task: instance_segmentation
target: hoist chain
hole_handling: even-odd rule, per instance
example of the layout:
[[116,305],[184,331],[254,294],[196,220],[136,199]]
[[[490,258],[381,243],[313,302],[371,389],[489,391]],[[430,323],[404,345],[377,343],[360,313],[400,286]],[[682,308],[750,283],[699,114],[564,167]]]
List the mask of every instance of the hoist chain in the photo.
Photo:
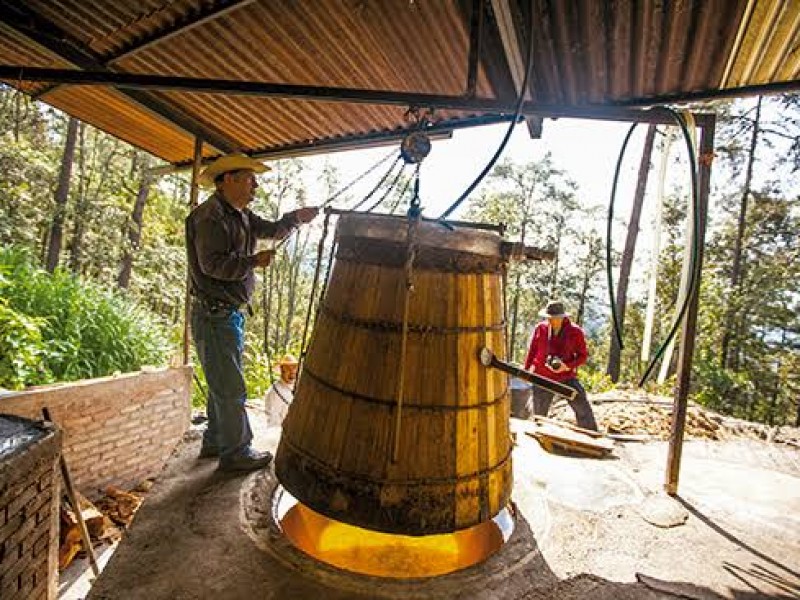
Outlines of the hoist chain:
[[[402,333],[398,374],[397,401],[395,418],[394,441],[392,455],[392,462],[397,462],[399,456],[402,410],[405,392],[405,380],[407,357],[407,344],[409,329],[409,317],[411,296],[414,291],[413,267],[417,249],[417,231],[420,218],[419,211],[414,211],[414,199],[409,212],[407,223],[407,254],[404,268],[405,284],[403,307]],[[415,193],[416,206],[419,207],[418,196]]]

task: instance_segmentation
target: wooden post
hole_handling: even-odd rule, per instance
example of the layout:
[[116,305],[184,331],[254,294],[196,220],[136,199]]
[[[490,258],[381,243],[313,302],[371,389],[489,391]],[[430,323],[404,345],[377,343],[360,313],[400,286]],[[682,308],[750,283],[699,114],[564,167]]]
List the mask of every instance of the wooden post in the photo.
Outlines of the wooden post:
[[[198,204],[199,188],[198,183],[198,179],[201,166],[203,141],[199,136],[195,138],[193,163],[189,199],[189,211],[193,210]],[[188,260],[187,263],[187,282],[185,294],[184,317],[183,346],[183,364],[188,366],[189,362],[191,341],[190,324],[190,284],[188,272]]]
[[[66,460],[62,451],[60,455],[60,468],[66,491],[70,504],[75,514],[76,519],[84,548],[86,550],[91,568],[95,576],[99,576],[100,572],[88,530],[81,511],[81,506],[73,484]],[[48,407],[42,407],[42,413],[45,420],[53,423],[52,417]]]
[[679,475],[690,386],[691,372],[695,343],[699,303],[700,275],[702,269],[710,187],[711,167],[713,156],[716,116],[708,115],[703,119],[699,153],[698,200],[699,237],[697,241],[698,251],[696,268],[698,273],[697,286],[691,299],[682,330],[678,363],[676,394],[674,399],[665,486],[665,491],[671,496],[677,495]]

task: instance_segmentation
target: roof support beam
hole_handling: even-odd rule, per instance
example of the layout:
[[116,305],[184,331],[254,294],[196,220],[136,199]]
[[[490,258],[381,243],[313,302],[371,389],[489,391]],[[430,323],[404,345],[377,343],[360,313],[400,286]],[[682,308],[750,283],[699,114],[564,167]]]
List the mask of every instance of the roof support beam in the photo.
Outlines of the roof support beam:
[[466,95],[470,97],[475,97],[477,84],[478,70],[482,55],[483,33],[483,27],[485,16],[485,0],[473,0],[470,21],[470,41],[468,61],[468,71],[466,87]]
[[[99,57],[85,48],[77,41],[52,23],[29,9],[25,5],[7,0],[0,0],[0,21],[54,55],[80,68],[108,74],[114,74],[104,67]],[[224,153],[236,150],[238,146],[219,132],[146,92],[130,89],[122,93],[148,110],[194,136],[203,138],[208,143]],[[20,78],[10,78],[15,81]],[[62,83],[57,80],[52,83]]]
[[[248,154],[253,159],[276,159],[315,154],[325,151],[327,153],[379,147],[393,144],[402,139],[408,134],[420,130],[416,126],[390,131],[382,131],[332,138],[324,140],[287,144],[264,151],[256,151]],[[432,139],[449,139],[455,130],[479,126],[508,123],[514,115],[485,115],[483,116],[441,121],[426,127],[423,132]],[[155,167],[150,170],[154,176],[162,176],[179,171],[188,170],[191,166],[190,162]],[[207,159],[203,162],[209,162],[214,159]]]
[[[277,84],[251,81],[209,79],[63,69],[38,68],[0,65],[0,80],[13,81],[44,81],[83,85],[103,85],[135,90],[179,91],[216,94],[339,102],[457,110],[485,113],[512,115],[515,111],[515,104],[491,99],[447,95],[423,94],[398,91]],[[523,104],[522,115],[550,118],[576,118],[663,124],[675,124],[671,113],[655,106],[646,110],[609,105],[586,105],[574,106],[536,103],[528,101]],[[792,82],[796,88],[800,88],[800,82]],[[737,95],[733,89],[731,95]]]
[[495,20],[508,66],[516,89],[519,90],[523,83],[525,72],[525,59],[515,26],[509,0],[491,0],[491,5],[495,16]]
[[209,5],[198,9],[183,16],[173,23],[137,40],[130,45],[121,49],[105,60],[105,64],[110,65],[176,36],[216,19],[233,11],[251,4],[256,0],[217,0]]
[[[523,45],[519,38],[509,0],[491,0],[492,7],[498,32],[501,40],[505,57],[514,82],[515,89],[520,90],[525,77],[526,59],[526,53],[523,49]],[[532,138],[537,139],[541,138],[543,127],[543,118],[535,116],[529,116],[525,121]],[[530,86],[533,87],[533,66],[531,66]],[[535,35],[533,31],[528,31],[529,36]],[[531,2],[529,10],[534,10]],[[528,90],[523,91],[527,94]]]

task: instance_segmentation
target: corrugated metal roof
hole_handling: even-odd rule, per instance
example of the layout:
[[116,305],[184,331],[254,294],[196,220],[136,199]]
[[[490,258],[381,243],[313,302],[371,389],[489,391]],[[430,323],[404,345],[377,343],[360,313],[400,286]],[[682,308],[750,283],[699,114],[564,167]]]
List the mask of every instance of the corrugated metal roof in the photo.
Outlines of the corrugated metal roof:
[[[113,0],[29,0],[22,3],[0,0],[0,64],[25,66],[103,68],[124,73],[191,77],[460,96],[465,93],[470,47],[471,0],[141,0],[135,3]],[[564,106],[613,105],[632,101],[650,103],[691,93],[800,80],[800,0],[532,0],[534,49],[531,95],[534,102]],[[204,130],[213,134],[216,146],[252,152],[397,129],[406,125],[405,109],[397,106],[167,91],[136,94],[92,87],[22,84],[24,91],[46,92],[42,99],[174,163],[191,160],[193,131]],[[519,44],[516,65],[526,52],[529,0],[484,0],[487,7],[477,82],[477,96],[511,104],[513,85],[497,22],[512,22]],[[475,114],[441,109],[437,118],[451,119]],[[508,20],[498,19],[497,11],[507,11]]]

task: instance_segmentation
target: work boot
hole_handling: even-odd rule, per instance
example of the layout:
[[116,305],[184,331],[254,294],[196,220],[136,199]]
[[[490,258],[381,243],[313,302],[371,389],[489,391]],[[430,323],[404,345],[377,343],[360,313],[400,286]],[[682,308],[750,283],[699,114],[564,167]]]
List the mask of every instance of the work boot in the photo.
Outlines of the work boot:
[[273,456],[270,452],[257,452],[251,448],[247,448],[240,453],[220,458],[218,470],[228,472],[259,470],[268,466],[272,460]]
[[198,456],[198,459],[218,458],[220,454],[219,448],[215,446],[211,446],[203,445]]

